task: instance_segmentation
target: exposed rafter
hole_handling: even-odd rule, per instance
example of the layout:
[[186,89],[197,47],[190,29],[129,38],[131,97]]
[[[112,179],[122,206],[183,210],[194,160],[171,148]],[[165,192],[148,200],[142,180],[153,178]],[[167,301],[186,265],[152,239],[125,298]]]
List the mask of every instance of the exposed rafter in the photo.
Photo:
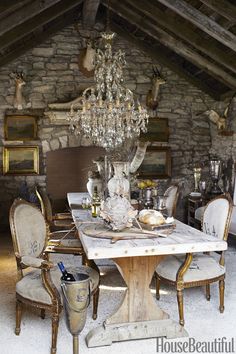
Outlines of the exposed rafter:
[[95,25],[96,17],[98,9],[100,2],[100,0],[84,0],[82,16],[82,23],[84,28],[91,28]]
[[200,0],[202,3],[206,5],[210,8],[226,18],[230,21],[234,22],[235,24],[236,20],[236,6],[230,3],[229,1],[225,0]]
[[82,0],[72,0],[68,1],[62,1],[30,19],[11,30],[0,37],[0,51],[6,48],[32,32],[38,28],[50,22],[54,19],[63,14],[67,11],[73,8],[82,3]]
[[179,23],[176,19],[171,13],[167,16],[160,10],[150,1],[145,3],[141,0],[125,0],[132,5],[137,6],[139,10],[159,25],[175,34],[178,37],[184,40],[194,47],[207,55],[219,64],[232,71],[236,74],[236,53],[233,58],[228,55],[222,51],[218,49],[217,45],[213,43],[209,43],[209,40],[200,35],[194,31],[188,26],[183,23]]
[[[61,0],[46,0],[42,1],[34,0],[33,1],[22,2],[21,7],[17,6],[19,7],[13,11],[7,16],[4,17],[0,22],[0,35],[9,31],[9,30],[22,23],[52,6],[59,2]],[[24,13],[24,16],[22,16],[22,13]]]
[[236,89],[236,78],[228,74],[223,70],[219,67],[191,48],[186,45],[163,30],[159,28],[154,24],[146,20],[141,16],[134,12],[136,10],[130,8],[129,6],[125,6],[124,2],[120,3],[115,0],[110,0],[110,7],[122,17],[135,25],[140,29],[155,39],[171,49],[176,53],[182,56],[205,71],[209,73],[217,79],[222,82],[227,86],[231,88]]
[[175,63],[169,59],[169,54],[168,50],[163,47],[161,51],[147,44],[143,40],[139,39],[129,32],[124,30],[122,27],[112,22],[111,27],[116,33],[131,43],[155,60],[162,65],[167,67],[174,72],[184,79],[191,83],[218,101],[220,99],[220,95],[211,88],[204,82],[195,77]]
[[0,19],[7,17],[10,14],[18,9],[23,7],[23,6],[28,4],[32,0],[22,0],[20,1],[16,0],[12,3],[10,2],[5,4],[1,2],[0,3]]
[[184,18],[186,19],[202,30],[207,33],[211,36],[219,41],[226,46],[236,51],[236,36],[232,33],[221,26],[199,11],[195,8],[190,5],[183,0],[156,0],[174,11]]
[[8,63],[17,58],[28,50],[32,48],[37,44],[43,43],[46,39],[70,24],[76,21],[77,19],[76,11],[80,11],[83,9],[78,5],[77,7],[70,10],[57,18],[49,25],[47,25],[47,30],[45,31],[41,28],[41,33],[37,32],[36,36],[32,33],[30,37],[20,41],[16,43],[12,50],[11,50],[6,54],[2,57],[0,57],[0,67]]

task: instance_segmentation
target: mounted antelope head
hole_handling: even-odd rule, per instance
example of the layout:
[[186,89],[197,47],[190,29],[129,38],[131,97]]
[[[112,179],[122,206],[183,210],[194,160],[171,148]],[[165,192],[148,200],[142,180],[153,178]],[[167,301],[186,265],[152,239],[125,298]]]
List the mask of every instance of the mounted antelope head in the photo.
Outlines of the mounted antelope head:
[[91,71],[94,70],[95,64],[94,66],[94,61],[96,50],[94,48],[91,40],[89,40],[87,44],[85,55],[83,61],[83,66],[87,71]]
[[146,102],[147,107],[154,110],[157,108],[158,104],[158,96],[160,88],[160,85],[162,85],[166,83],[166,80],[162,77],[160,71],[156,68],[158,67],[153,67],[152,86],[147,95]]
[[15,90],[14,103],[13,101],[14,108],[21,110],[25,105],[25,100],[22,94],[22,88],[26,83],[23,76],[23,72],[19,72],[15,71],[16,72],[12,72],[9,76],[15,81]]

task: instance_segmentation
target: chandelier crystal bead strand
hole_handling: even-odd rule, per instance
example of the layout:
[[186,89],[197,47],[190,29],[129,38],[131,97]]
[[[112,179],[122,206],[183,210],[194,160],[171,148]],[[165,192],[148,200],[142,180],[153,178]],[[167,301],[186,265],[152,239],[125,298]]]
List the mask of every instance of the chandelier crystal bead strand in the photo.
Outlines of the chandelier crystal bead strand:
[[94,75],[95,85],[84,90],[81,101],[82,108],[75,111],[73,105],[68,116],[70,122],[70,126],[76,135],[81,134],[93,140],[93,144],[103,147],[108,150],[113,149],[122,144],[125,140],[139,136],[141,131],[146,132],[146,126],[148,122],[148,117],[147,110],[140,105],[139,101],[135,102],[133,92],[129,89],[123,86],[123,70],[126,64],[124,51],[119,50],[113,54],[111,43],[115,33],[106,32],[101,35],[105,42],[105,50],[97,49],[95,57],[95,71]]

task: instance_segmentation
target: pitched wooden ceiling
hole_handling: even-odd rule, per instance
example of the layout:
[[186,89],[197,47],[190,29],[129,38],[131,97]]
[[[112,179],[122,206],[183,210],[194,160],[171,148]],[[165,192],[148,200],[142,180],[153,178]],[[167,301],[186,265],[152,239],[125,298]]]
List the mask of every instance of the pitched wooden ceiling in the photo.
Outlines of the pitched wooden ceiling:
[[[109,0],[111,26],[114,31],[143,50],[159,63],[168,67],[172,70],[215,98],[219,99],[231,94],[236,90],[236,7],[235,0]],[[105,22],[108,0],[1,0],[0,5],[0,66],[4,65],[29,49],[36,46],[53,34],[66,26],[82,20],[84,28],[92,28],[97,20]]]

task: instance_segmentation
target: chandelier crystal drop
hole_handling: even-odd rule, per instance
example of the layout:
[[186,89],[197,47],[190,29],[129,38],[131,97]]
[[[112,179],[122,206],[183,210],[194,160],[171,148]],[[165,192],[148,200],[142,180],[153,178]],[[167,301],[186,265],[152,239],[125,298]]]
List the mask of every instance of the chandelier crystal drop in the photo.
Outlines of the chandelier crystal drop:
[[97,49],[95,57],[95,70],[94,75],[95,85],[84,90],[81,99],[82,109],[75,110],[71,105],[71,110],[68,116],[70,122],[70,126],[76,135],[81,134],[93,140],[93,143],[106,149],[114,149],[123,143],[125,139],[138,137],[141,131],[146,132],[146,126],[148,122],[148,117],[147,110],[141,106],[139,102],[135,102],[133,92],[129,89],[123,86],[123,70],[126,65],[125,57],[125,53],[120,50],[112,54],[112,49],[111,42],[115,34],[108,32],[104,32],[101,37],[105,40],[105,50]]

